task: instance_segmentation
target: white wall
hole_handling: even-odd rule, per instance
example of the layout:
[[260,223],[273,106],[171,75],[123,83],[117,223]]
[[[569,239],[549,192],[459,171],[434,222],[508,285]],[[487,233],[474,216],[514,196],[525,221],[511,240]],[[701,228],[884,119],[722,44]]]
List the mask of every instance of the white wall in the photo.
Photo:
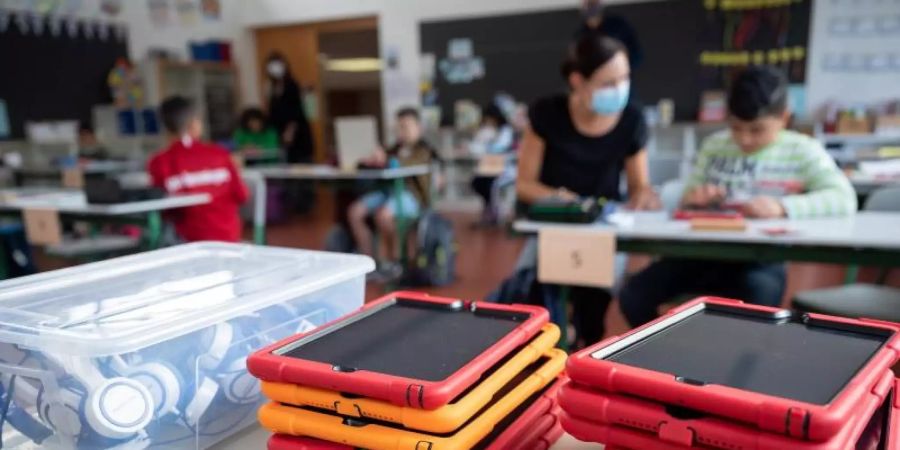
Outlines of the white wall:
[[187,42],[214,39],[230,40],[233,44],[233,58],[239,71],[241,103],[245,105],[258,104],[257,73],[255,69],[255,51],[252,35],[244,25],[240,15],[244,5],[255,2],[243,0],[221,0],[222,16],[218,21],[207,21],[201,17],[193,24],[182,24],[174,10],[171,12],[169,25],[163,27],[159,27],[151,23],[146,0],[127,0],[123,2],[124,8],[118,20],[126,22],[129,27],[130,58],[137,62],[145,58],[149,49],[156,48],[165,48],[185,57],[188,57]]
[[[418,87],[420,46],[419,37],[419,22],[458,17],[477,16],[574,7],[578,5],[578,0],[344,0],[256,0],[243,2],[243,10],[240,15],[244,24],[251,27],[342,19],[366,16],[377,16],[379,20],[379,37],[382,56],[392,50],[400,56],[400,68],[395,74],[386,71],[382,74],[383,110],[385,117],[392,117],[393,111],[402,106],[419,103]],[[247,62],[254,64],[252,56]]]
[[871,103],[900,98],[900,70],[872,70],[860,69],[837,71],[824,69],[827,54],[849,54],[856,58],[867,54],[876,55],[894,54],[900,60],[900,30],[890,34],[880,33],[872,33],[868,35],[840,36],[829,31],[832,21],[856,16],[868,20],[893,17],[900,21],[900,1],[892,0],[829,0],[813,2],[814,10],[811,34],[811,43],[808,73],[808,103],[813,108],[819,108],[823,102],[830,100],[846,103]]

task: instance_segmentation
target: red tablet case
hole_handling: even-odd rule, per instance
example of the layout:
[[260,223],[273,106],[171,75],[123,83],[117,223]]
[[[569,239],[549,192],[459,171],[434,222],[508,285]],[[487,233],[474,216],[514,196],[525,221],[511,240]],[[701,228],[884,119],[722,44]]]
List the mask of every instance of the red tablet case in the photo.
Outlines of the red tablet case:
[[900,326],[891,323],[862,319],[849,319],[808,313],[809,318],[848,326],[880,329],[893,333],[884,345],[848,383],[840,393],[827,405],[818,405],[760,394],[720,385],[694,385],[678,381],[673,375],[648,370],[593,358],[592,354],[634,334],[639,333],[676,314],[699,308],[701,303],[738,307],[753,311],[768,313],[779,312],[778,308],[745,304],[739,301],[709,297],[702,297],[675,308],[655,321],[638,328],[626,334],[609,338],[570,357],[567,364],[567,375],[577,383],[611,393],[621,393],[669,404],[675,404],[725,418],[752,424],[765,431],[783,434],[793,438],[817,441],[826,441],[836,434],[854,413],[857,401],[868,393],[884,373],[896,363],[900,354]]
[[900,380],[897,380],[895,386],[892,408],[889,413],[888,428],[889,426],[886,450],[893,450],[900,449]]
[[565,379],[561,376],[548,390],[529,407],[505,430],[488,446],[486,450],[507,450],[514,449],[517,443],[534,441],[549,433],[556,424],[559,411],[556,399],[559,388],[565,383]]
[[275,434],[269,438],[267,448],[269,450],[354,450],[352,447],[342,444],[333,443],[312,438],[298,437],[286,435]]
[[[269,346],[251,355],[247,361],[248,370],[258,378],[268,381],[302,384],[387,401],[393,404],[431,410],[444,406],[477,381],[483,373],[511,352],[533,337],[549,319],[548,311],[540,307],[527,305],[506,305],[482,302],[467,302],[464,307],[507,312],[530,314],[530,318],[523,322],[479,356],[443,381],[434,382],[360,370],[350,373],[336,372],[330,364],[274,355],[274,351],[308,335],[316,333],[316,330],[290,337]],[[319,330],[333,326],[353,316],[398,298],[440,304],[448,304],[461,301],[457,299],[434,297],[422,293],[398,292],[386,296],[364,306],[356,312],[323,326]]]
[[[873,390],[855,404],[855,417],[828,442],[814,442],[797,440],[778,434],[764,432],[720,419],[709,417],[687,420],[681,420],[670,415],[664,405],[640,399],[592,391],[572,383],[565,384],[559,391],[560,406],[570,417],[586,421],[600,427],[619,427],[631,429],[658,441],[688,447],[695,447],[752,450],[843,450],[854,447],[874,414],[885,402],[894,386],[895,380],[892,372],[887,370]],[[632,447],[637,444],[631,442],[615,442],[621,445]]]

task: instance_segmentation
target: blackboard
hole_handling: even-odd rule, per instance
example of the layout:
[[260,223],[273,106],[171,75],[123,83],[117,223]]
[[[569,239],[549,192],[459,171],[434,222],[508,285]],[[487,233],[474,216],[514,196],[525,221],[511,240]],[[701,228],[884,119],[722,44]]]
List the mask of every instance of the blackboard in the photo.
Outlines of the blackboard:
[[33,26],[32,17],[28,16],[29,25],[24,33],[18,24],[17,13],[12,13],[12,18],[0,34],[0,60],[3,67],[0,71],[0,99],[5,100],[9,116],[12,139],[21,139],[24,135],[24,123],[28,121],[51,120],[77,120],[83,123],[90,123],[93,105],[111,103],[111,96],[107,84],[107,76],[118,58],[127,56],[127,36],[114,28],[107,26],[102,38],[96,22],[78,21],[72,35],[64,23],[60,32],[54,37],[49,19],[44,16],[41,33]]
[[[560,73],[560,64],[581,20],[578,9],[571,8],[507,15],[426,22],[420,23],[421,53],[433,53],[438,61],[447,57],[449,41],[458,38],[471,38],[473,45],[473,55],[484,59],[485,77],[463,84],[450,84],[438,69],[434,84],[437,93],[436,104],[440,106],[446,122],[452,121],[453,105],[456,100],[469,99],[481,105],[488,103],[498,91],[508,92],[519,101],[529,103],[540,97],[564,91],[566,87]],[[723,36],[729,32],[729,24],[752,12],[725,12],[707,9],[703,0],[657,0],[611,5],[606,8],[607,14],[623,17],[635,30],[644,52],[642,64],[632,74],[633,95],[641,104],[654,104],[662,98],[672,98],[676,103],[676,120],[696,120],[700,96],[704,90],[724,88],[728,78],[729,69],[701,67],[700,56],[704,51],[736,51]],[[790,3],[790,24],[786,43],[772,43],[768,36],[775,36],[762,27],[756,39],[749,42],[743,49],[758,49],[777,44],[808,47],[810,0]],[[791,81],[803,83],[806,74],[793,73]],[[806,67],[804,62],[793,67]],[[773,14],[762,10],[761,15]]]

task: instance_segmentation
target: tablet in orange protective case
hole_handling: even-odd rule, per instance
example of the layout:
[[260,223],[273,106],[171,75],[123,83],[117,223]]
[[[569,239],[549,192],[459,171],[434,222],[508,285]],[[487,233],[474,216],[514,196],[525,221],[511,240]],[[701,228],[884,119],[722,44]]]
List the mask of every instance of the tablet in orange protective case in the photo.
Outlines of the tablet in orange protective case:
[[388,402],[365,398],[349,398],[336,392],[312,387],[284,383],[262,382],[262,389],[265,396],[275,402],[291,405],[312,407],[330,411],[346,417],[384,421],[400,425],[408,429],[434,433],[448,433],[458,429],[486,405],[498,391],[517,375],[547,352],[552,349],[559,340],[560,334],[559,328],[553,324],[546,324],[539,335],[513,353],[509,358],[497,364],[494,370],[485,374],[481,381],[473,388],[446,406],[432,411],[394,405]]
[[276,433],[298,436],[306,436],[373,450],[455,450],[473,447],[492,431],[500,422],[529,398],[553,382],[565,367],[566,353],[556,348],[547,352],[541,359],[524,370],[498,392],[483,411],[454,433],[439,435],[427,434],[404,429],[385,422],[344,418],[330,411],[271,403],[262,407],[258,415],[262,426]]

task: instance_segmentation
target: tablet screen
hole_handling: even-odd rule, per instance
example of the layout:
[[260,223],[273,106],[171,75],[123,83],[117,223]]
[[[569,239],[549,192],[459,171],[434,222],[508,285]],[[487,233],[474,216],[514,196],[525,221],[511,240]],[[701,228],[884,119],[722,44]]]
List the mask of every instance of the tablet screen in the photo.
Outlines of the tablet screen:
[[691,309],[596,352],[592,356],[630,366],[671,374],[689,384],[718,384],[768,395],[822,405],[829,403],[891,336],[880,329],[855,326],[841,326],[822,320],[807,324],[795,319],[787,312],[779,315],[748,313],[748,309],[701,303],[697,311]]
[[529,314],[492,310],[488,308],[468,309],[460,302],[448,305],[399,299],[362,314],[354,316],[275,351],[277,355],[329,364],[339,371],[349,372],[362,370],[426,381],[442,381],[476,358],[529,318]]

